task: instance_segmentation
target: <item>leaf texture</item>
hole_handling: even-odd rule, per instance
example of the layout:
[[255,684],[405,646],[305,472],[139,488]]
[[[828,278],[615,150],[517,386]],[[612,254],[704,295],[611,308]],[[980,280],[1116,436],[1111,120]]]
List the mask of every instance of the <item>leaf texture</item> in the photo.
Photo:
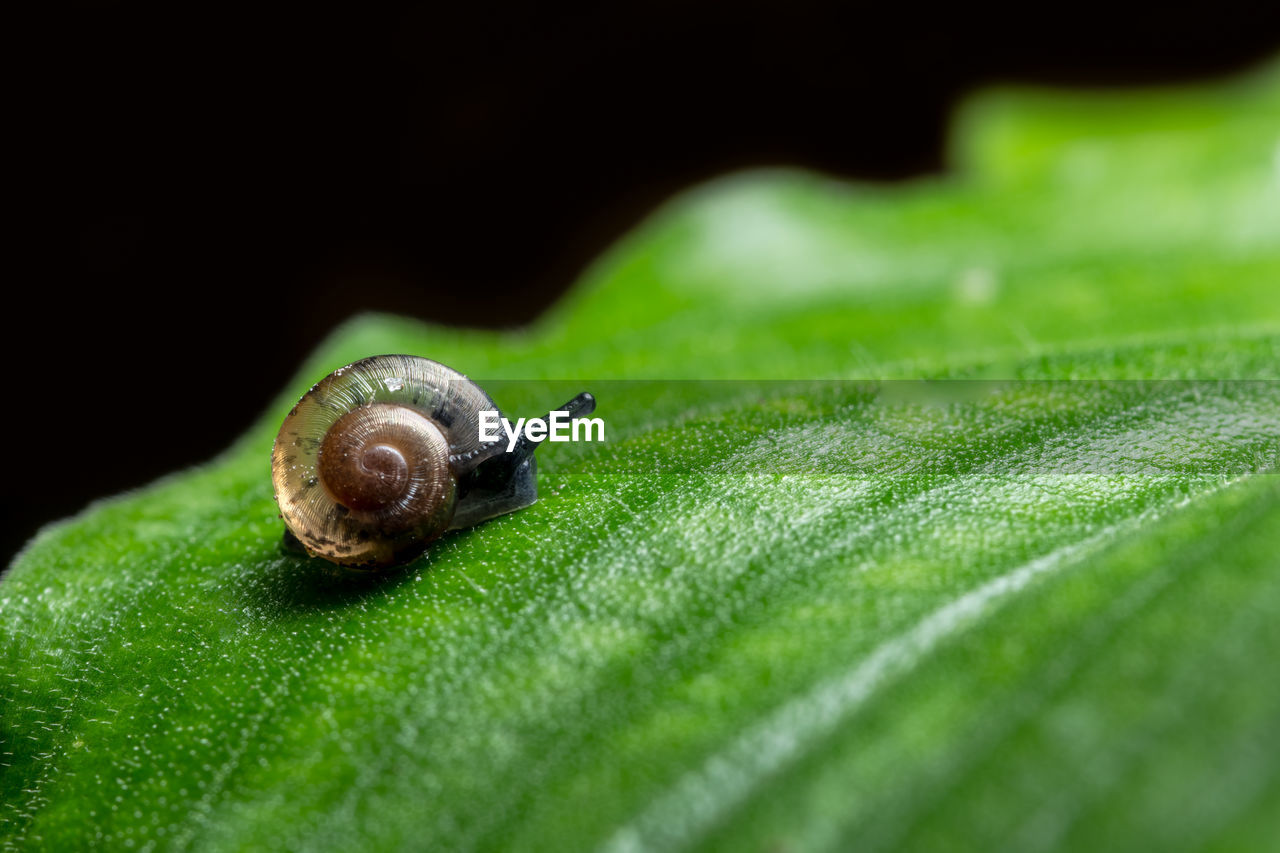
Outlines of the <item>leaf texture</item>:
[[[39,534],[0,580],[0,841],[5,849],[609,849],[1263,849],[1280,837],[1280,557],[1280,80],[1273,68],[1218,87],[1105,95],[1009,91],[980,95],[957,118],[955,175],[887,188],[842,184],[801,172],[753,172],[726,178],[679,197],[605,256],[552,314],[528,331],[498,334],[438,329],[395,317],[361,316],[334,333],[251,432],[214,462],[100,504]],[[544,447],[536,506],[446,538],[407,570],[371,579],[340,576],[281,551],[267,458],[278,423],[305,388],[333,368],[380,351],[425,354],[474,376],[508,412],[537,414],[584,387],[598,395],[607,441]]]

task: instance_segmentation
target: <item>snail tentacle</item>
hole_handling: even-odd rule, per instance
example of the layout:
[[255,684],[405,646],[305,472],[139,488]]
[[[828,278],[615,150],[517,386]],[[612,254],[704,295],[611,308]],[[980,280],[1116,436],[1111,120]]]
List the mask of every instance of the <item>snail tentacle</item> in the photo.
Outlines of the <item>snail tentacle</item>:
[[[588,392],[582,392],[558,408],[551,411],[541,420],[550,421],[552,414],[563,411],[568,413],[570,421],[589,415],[594,411],[596,404],[595,396]],[[540,444],[548,438],[547,434],[538,439],[531,438],[528,433],[528,423],[521,430],[510,452],[514,454],[521,459],[530,458]]]

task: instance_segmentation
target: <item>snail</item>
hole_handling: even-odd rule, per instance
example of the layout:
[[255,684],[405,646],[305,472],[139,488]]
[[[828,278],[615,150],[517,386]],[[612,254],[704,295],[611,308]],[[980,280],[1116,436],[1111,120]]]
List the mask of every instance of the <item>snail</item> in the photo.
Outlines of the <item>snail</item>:
[[[416,559],[437,537],[531,505],[537,498],[535,452],[542,438],[532,438],[523,430],[511,439],[481,440],[480,412],[501,412],[488,394],[463,374],[430,359],[406,355],[382,355],[366,358],[336,370],[312,387],[286,416],[273,445],[272,472],[276,500],[286,527],[284,545],[350,568],[379,570]],[[584,391],[560,408],[571,420],[593,412],[596,400]]]

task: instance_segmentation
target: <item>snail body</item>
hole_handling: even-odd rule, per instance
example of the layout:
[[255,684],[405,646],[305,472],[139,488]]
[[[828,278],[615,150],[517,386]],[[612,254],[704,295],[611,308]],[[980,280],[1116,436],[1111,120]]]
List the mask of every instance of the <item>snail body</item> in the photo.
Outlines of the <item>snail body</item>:
[[[410,561],[447,530],[464,528],[532,504],[537,500],[535,442],[522,434],[509,450],[506,440],[481,441],[479,425],[481,411],[499,412],[495,402],[475,383],[457,371],[429,359],[405,355],[384,355],[367,358],[336,370],[311,388],[286,416],[273,446],[272,471],[275,494],[287,532],[308,553],[351,568],[381,569]],[[595,404],[590,394],[581,394],[561,408],[575,417],[591,413]]]

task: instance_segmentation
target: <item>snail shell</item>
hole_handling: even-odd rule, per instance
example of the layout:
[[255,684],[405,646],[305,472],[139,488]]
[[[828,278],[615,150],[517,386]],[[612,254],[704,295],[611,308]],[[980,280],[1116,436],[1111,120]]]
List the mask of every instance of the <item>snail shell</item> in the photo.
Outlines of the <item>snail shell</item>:
[[[311,388],[285,418],[273,447],[272,468],[275,496],[288,531],[308,553],[351,568],[382,568],[409,561],[447,530],[461,528],[532,504],[537,498],[533,441],[524,436],[510,452],[505,438],[485,443],[479,437],[479,413],[499,409],[481,388],[459,372],[429,359],[405,355],[384,355],[367,358],[335,371]],[[585,393],[564,406],[575,416],[591,412],[595,400]]]

